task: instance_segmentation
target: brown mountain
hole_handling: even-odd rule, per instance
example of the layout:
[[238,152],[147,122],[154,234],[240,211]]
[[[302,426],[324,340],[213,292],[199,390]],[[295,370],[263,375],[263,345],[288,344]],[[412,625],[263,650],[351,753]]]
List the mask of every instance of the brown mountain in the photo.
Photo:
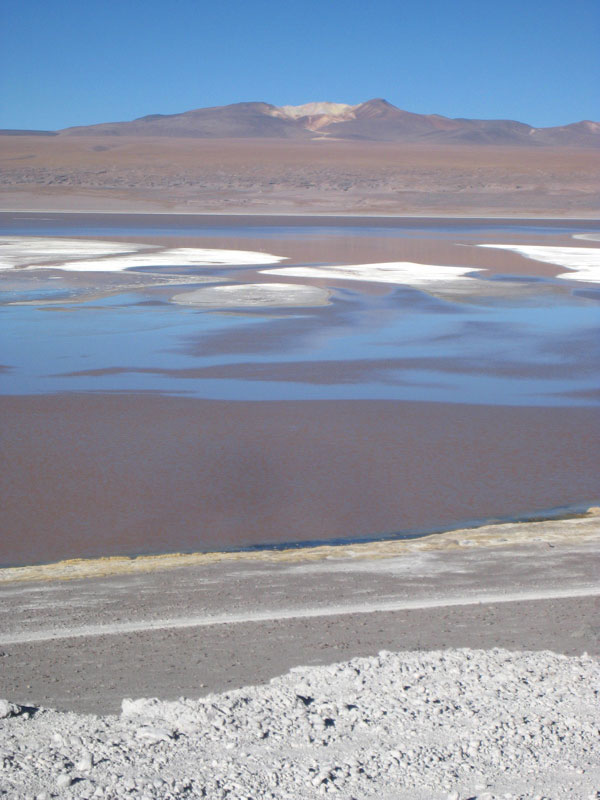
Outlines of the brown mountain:
[[203,108],[172,115],[153,114],[136,119],[130,122],[120,122],[70,128],[60,131],[61,135],[158,136],[205,138],[309,138],[314,135],[293,119],[277,115],[277,107],[261,102],[248,102],[224,106]]
[[418,114],[402,110],[382,99],[373,99],[355,106],[338,103],[310,103],[299,106],[275,106],[261,101],[198,109],[173,115],[153,114],[127,122],[119,122],[69,128],[59,131],[60,136],[89,135],[173,137],[197,138],[284,139],[305,140],[318,138],[390,142],[428,142],[434,144],[502,145],[540,145],[594,147],[600,146],[600,123],[584,121],[560,127],[538,128],[511,120],[477,120]]

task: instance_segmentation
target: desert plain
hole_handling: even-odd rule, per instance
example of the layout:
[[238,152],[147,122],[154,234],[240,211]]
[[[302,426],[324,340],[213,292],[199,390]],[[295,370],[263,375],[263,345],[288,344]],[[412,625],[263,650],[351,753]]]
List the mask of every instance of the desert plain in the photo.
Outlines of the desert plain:
[[600,156],[598,149],[568,147],[431,145],[409,142],[365,142],[325,140],[231,139],[74,135],[66,136],[1,136],[0,167],[3,209],[20,210],[225,213],[394,215],[399,216],[597,217],[599,204]]

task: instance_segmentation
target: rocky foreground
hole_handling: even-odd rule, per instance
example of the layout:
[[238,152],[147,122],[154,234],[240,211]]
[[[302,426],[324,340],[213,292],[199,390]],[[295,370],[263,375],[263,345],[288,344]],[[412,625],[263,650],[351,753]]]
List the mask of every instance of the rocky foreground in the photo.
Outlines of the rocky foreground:
[[569,657],[548,652],[524,653],[462,649],[428,652],[380,653],[378,657],[358,658],[330,666],[298,668],[266,685],[210,695],[200,700],[123,700],[121,716],[93,716],[31,708],[0,701],[0,795],[12,798],[239,798],[313,798],[328,794],[341,798],[395,798],[461,800],[468,798],[600,798],[599,702],[600,662],[591,656]]

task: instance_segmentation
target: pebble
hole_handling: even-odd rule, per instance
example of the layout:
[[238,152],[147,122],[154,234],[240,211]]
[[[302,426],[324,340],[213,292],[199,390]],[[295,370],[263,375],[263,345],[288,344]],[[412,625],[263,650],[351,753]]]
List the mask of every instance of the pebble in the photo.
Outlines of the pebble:
[[173,738],[173,732],[165,728],[153,727],[143,727],[137,730],[136,735],[137,737],[146,741],[149,743],[157,743],[163,741],[168,741]]
[[88,771],[92,769],[93,765],[93,758],[91,753],[84,751],[81,755],[80,759],[76,763],[76,768],[81,771]]
[[60,789],[68,788],[72,784],[72,780],[71,776],[66,773],[62,773],[57,777],[56,784],[57,788]]

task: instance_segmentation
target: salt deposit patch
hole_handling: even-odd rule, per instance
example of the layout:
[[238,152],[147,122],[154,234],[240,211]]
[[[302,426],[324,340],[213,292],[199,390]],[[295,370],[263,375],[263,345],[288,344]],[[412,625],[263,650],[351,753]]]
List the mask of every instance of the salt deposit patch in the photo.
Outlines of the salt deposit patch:
[[172,300],[177,303],[202,307],[271,307],[294,306],[314,306],[327,304],[329,293],[325,290],[316,287],[294,284],[270,283],[263,284],[238,284],[198,289],[194,291],[181,293],[174,296]]
[[19,266],[25,266],[34,269],[58,269],[71,271],[117,272],[137,267],[192,266],[239,266],[280,263],[285,257],[254,251],[228,250],[204,248],[162,248],[132,243],[120,243],[86,240],[27,237],[1,237],[0,242],[0,269],[9,269]]
[[17,267],[34,265],[43,266],[50,262],[60,262],[76,259],[124,254],[149,249],[149,247],[141,244],[111,242],[96,240],[85,240],[61,238],[23,237],[0,237],[0,270],[5,270]]
[[43,796],[68,788],[68,796],[79,797],[215,798],[242,797],[310,800],[325,795],[386,800],[457,800],[545,796],[558,800],[576,797],[595,797],[600,780],[598,731],[600,663],[590,656],[568,657],[547,652],[513,653],[498,649],[387,653],[323,667],[299,667],[263,686],[241,689],[196,700],[123,700],[121,715],[101,717],[41,711],[30,717],[28,710],[6,702],[0,721],[0,788],[8,797]]
[[265,274],[295,277],[322,278],[330,278],[421,286],[422,284],[474,281],[466,274],[481,271],[470,267],[455,267],[406,262],[386,262],[370,264],[318,267],[287,267],[261,271]]
[[95,260],[89,259],[67,262],[61,265],[59,269],[74,271],[120,271],[137,267],[165,267],[169,266],[180,267],[196,266],[200,267],[223,266],[246,266],[278,263],[284,259],[278,256],[259,252],[249,251],[206,249],[202,248],[173,248],[148,253],[120,256]]
[[[561,273],[555,277],[563,279],[590,282],[600,282],[600,248],[594,247],[569,247],[526,245],[481,244],[480,247],[508,250],[540,262],[553,264],[565,267],[573,271],[566,273]],[[579,238],[595,236],[593,234],[580,234]]]
[[577,239],[591,241],[600,241],[600,233],[581,233],[579,234],[573,234],[572,238]]

